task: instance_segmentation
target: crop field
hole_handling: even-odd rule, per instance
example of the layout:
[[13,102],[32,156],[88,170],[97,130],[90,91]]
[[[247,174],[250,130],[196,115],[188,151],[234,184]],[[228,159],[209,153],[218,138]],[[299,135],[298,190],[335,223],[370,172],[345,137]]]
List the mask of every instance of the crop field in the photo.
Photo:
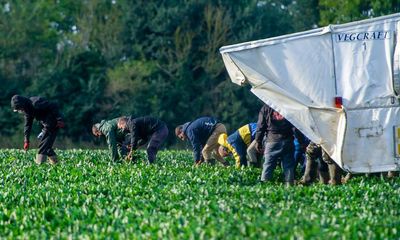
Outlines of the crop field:
[[[362,176],[353,179],[346,185],[334,187],[317,184],[308,187],[298,186],[287,188],[281,183],[279,170],[274,183],[259,183],[260,169],[245,169],[239,170],[232,167],[206,166],[192,167],[192,153],[185,151],[163,151],[159,154],[157,166],[149,166],[141,162],[134,164],[109,162],[106,151],[72,150],[58,151],[61,162],[57,167],[46,164],[38,166],[32,161],[36,151],[0,150],[0,238],[19,239],[69,238],[78,239],[118,238],[141,239],[263,239],[267,238],[300,239],[400,239],[400,178],[388,180],[378,177],[369,178]],[[144,160],[144,152],[140,153]]]

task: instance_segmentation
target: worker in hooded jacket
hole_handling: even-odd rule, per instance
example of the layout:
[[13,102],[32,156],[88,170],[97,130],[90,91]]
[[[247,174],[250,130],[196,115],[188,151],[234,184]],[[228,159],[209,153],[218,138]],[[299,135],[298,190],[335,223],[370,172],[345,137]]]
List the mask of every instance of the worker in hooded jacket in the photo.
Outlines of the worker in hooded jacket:
[[[232,134],[228,136],[224,133],[220,134],[218,138],[219,147],[218,152],[221,157],[225,157],[232,153],[235,160],[235,164],[237,168],[250,165],[254,166],[258,166],[258,160],[262,156],[257,151],[255,147],[255,138],[257,126],[257,123],[250,123],[241,127]],[[247,161],[247,156],[249,157],[249,161]]]
[[57,104],[49,101],[42,97],[31,97],[29,98],[18,95],[14,95],[11,100],[11,106],[14,111],[23,114],[25,119],[24,132],[24,150],[28,150],[30,146],[30,137],[33,121],[35,119],[40,122],[43,127],[41,132],[38,137],[39,141],[39,147],[35,161],[38,165],[44,163],[48,157],[50,163],[54,165],[58,162],[57,156],[52,147],[55,141],[57,134],[59,128],[64,128],[65,124]]
[[99,137],[104,136],[106,139],[110,153],[111,160],[114,162],[118,161],[121,157],[126,155],[128,151],[128,147],[130,142],[130,134],[118,128],[117,124],[119,119],[117,118],[110,120],[103,120],[99,123],[94,124],[92,127],[92,132],[94,136]]

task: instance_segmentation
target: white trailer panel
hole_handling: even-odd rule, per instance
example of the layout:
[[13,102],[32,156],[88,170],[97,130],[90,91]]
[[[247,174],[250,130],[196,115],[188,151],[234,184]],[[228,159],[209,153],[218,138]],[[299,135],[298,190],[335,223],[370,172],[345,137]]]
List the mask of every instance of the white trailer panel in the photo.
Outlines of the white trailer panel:
[[[400,51],[398,47],[400,13],[388,16],[340,25],[333,25],[309,31],[224,47],[220,49],[224,62],[232,81],[240,85],[247,83],[251,84],[253,93],[267,104],[279,112],[314,142],[321,145],[342,168],[352,172],[379,172],[399,169],[399,149],[396,129],[400,124],[400,102],[397,95],[400,91]],[[335,107],[335,98],[342,100],[342,108]]]

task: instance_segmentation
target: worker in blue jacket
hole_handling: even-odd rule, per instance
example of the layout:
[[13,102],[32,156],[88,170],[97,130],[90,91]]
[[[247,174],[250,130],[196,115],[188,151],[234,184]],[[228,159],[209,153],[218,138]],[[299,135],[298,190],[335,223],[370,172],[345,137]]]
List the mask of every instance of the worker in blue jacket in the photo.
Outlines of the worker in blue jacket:
[[209,163],[213,163],[214,159],[213,159],[212,155],[221,163],[226,166],[226,165],[230,165],[218,154],[218,146],[219,148],[218,139],[219,135],[225,133],[226,135],[226,127],[216,119],[212,117],[201,117],[191,122],[188,122],[182,125],[177,126],[175,130],[176,136],[183,141],[187,139],[191,142],[193,150],[195,164],[198,165],[202,164],[204,162]]
[[[256,131],[257,127],[257,123],[250,123],[241,127],[232,134],[228,136],[224,133],[220,135],[218,139],[219,147],[218,151],[221,157],[225,157],[232,153],[235,160],[236,167],[247,166],[251,164],[253,165],[257,165],[259,156],[258,155],[254,144],[251,143],[255,140]],[[249,164],[247,160],[247,155],[249,156]]]

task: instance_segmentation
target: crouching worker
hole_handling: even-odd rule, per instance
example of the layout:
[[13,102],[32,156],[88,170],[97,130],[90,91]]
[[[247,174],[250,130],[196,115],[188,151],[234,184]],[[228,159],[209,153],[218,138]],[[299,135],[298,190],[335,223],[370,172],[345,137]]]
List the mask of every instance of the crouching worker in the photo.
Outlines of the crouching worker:
[[203,162],[210,163],[214,162],[212,155],[222,164],[225,166],[229,165],[218,153],[218,138],[221,134],[226,133],[226,129],[224,125],[212,117],[202,117],[190,122],[188,122],[175,128],[175,133],[177,137],[183,141],[187,139],[191,142],[193,150],[195,164],[198,165],[202,164]]
[[42,97],[32,97],[28,98],[18,95],[14,95],[11,100],[11,106],[14,111],[23,114],[25,119],[24,132],[24,150],[28,150],[30,145],[30,137],[33,121],[35,119],[40,122],[43,128],[38,137],[39,141],[39,146],[38,153],[35,160],[36,164],[41,164],[46,161],[47,157],[49,158],[49,162],[54,165],[58,162],[56,154],[52,148],[56,138],[57,134],[59,128],[63,128],[65,125],[57,104],[49,101]]
[[117,124],[119,129],[129,132],[131,140],[130,145],[130,151],[127,157],[129,160],[133,160],[133,153],[139,146],[148,142],[147,149],[146,148],[149,164],[155,163],[157,153],[166,139],[168,135],[168,129],[166,124],[162,121],[156,118],[148,116],[135,118],[132,116],[128,117],[124,116],[119,118]]
[[[257,123],[250,123],[243,126],[237,130],[228,137],[226,133],[220,134],[218,139],[219,147],[218,152],[221,157],[225,157],[232,153],[235,160],[236,167],[247,166],[249,165],[254,166],[259,166],[259,160],[261,156],[257,151],[255,147],[255,140],[254,142],[257,127]],[[249,161],[247,161],[247,156],[249,157]]]
[[[126,138],[129,138],[129,135],[122,130],[118,128],[118,118],[110,120],[103,120],[99,123],[94,124],[92,127],[92,132],[94,136],[98,137],[105,136],[108,146],[110,153],[111,160],[115,162],[119,160],[120,156],[122,157],[128,154],[128,150],[126,142]],[[128,143],[130,143],[130,138]]]

